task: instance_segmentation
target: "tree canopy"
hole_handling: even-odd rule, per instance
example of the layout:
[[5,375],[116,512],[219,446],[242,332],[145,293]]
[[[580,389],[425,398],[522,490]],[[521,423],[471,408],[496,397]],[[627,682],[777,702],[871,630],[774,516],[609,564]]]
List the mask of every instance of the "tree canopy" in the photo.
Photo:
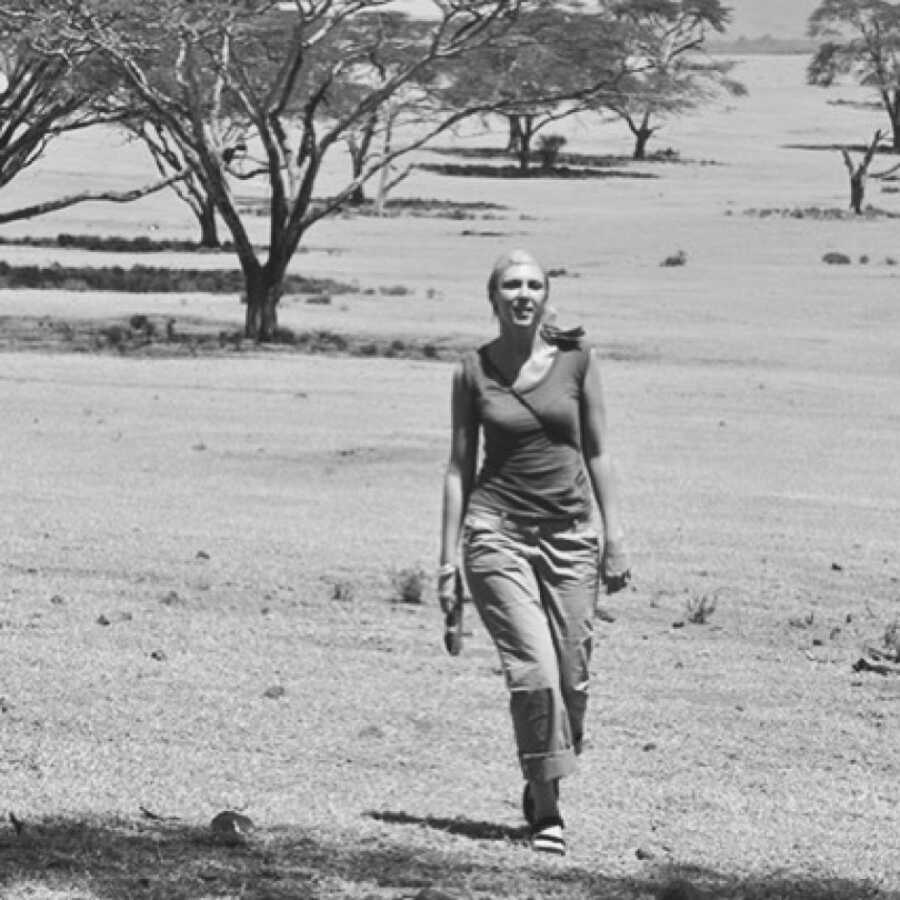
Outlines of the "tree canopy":
[[711,32],[722,33],[730,18],[730,10],[718,0],[610,0],[606,8],[619,26],[619,35],[633,71],[627,73],[615,83],[611,89],[598,97],[597,107],[610,110],[625,122],[635,137],[634,158],[644,158],[647,142],[667,118],[687,112],[723,94],[737,96],[746,93],[744,85],[729,76],[734,63],[712,59],[705,54],[705,41]]
[[[151,5],[131,0],[0,0],[0,39],[12,64],[5,89],[8,100],[0,119],[0,186],[5,152],[19,170],[39,156],[47,140],[59,131],[98,121],[118,121],[147,144],[160,177],[154,184],[127,192],[78,195],[0,215],[0,222],[88,199],[130,199],[171,184],[200,220],[204,242],[215,243],[217,218],[226,226],[245,278],[246,334],[264,341],[272,338],[277,326],[277,305],[289,262],[308,228],[360,194],[364,183],[379,173],[385,187],[402,158],[469,116],[501,113],[516,129],[520,164],[527,169],[532,136],[551,122],[585,108],[611,108],[634,128],[640,151],[662,118],[690,108],[722,89],[739,90],[723,66],[702,57],[706,32],[723,29],[728,13],[718,0],[601,0],[598,7],[542,0],[433,0],[432,16],[413,20],[387,0],[158,0]],[[325,156],[346,145],[352,158],[344,182],[325,198],[316,192]],[[250,212],[240,201],[252,189],[265,203],[269,237],[263,249],[251,237],[250,215],[258,222],[258,205]],[[14,155],[15,134],[32,135]]]
[[851,76],[861,84],[876,90],[891,125],[894,150],[900,151],[900,4],[879,0],[823,0],[810,16],[808,29],[810,36],[821,41],[808,66],[807,77],[811,84],[830,86],[841,76]]
[[[88,42],[116,72],[123,100],[165,131],[171,145],[202,184],[230,233],[247,283],[247,334],[262,339],[270,338],[276,326],[276,307],[286,268],[305,231],[348,199],[361,184],[397,159],[473,112],[473,105],[446,107],[433,90],[444,68],[496,38],[518,9],[517,0],[470,0],[436,4],[434,17],[420,22],[397,18],[385,0],[293,0],[289,3],[266,0],[163,0],[151,6],[120,0],[54,0],[68,9],[67,33]],[[432,105],[428,117],[420,116],[421,127],[370,156],[332,197],[314,195],[324,156],[396,101],[410,102],[413,95]],[[262,182],[267,196],[269,232],[267,257],[263,260],[252,242],[235,187],[248,182]]]
[[[117,117],[97,102],[109,88],[109,74],[95,48],[81,36],[65,33],[66,20],[63,9],[52,10],[47,16],[34,14],[34,4],[23,0],[0,0],[0,188],[8,184],[41,157],[50,142],[64,132],[76,131]],[[70,205],[72,198],[31,206],[31,211]]]
[[581,6],[544,5],[522,11],[511,26],[470,54],[453,69],[447,92],[448,102],[463,105],[481,102],[486,110],[505,116],[510,122],[512,150],[518,155],[521,170],[528,170],[532,138],[549,124],[588,108],[598,94],[610,91],[626,72],[628,63],[617,23],[601,10],[587,11]]

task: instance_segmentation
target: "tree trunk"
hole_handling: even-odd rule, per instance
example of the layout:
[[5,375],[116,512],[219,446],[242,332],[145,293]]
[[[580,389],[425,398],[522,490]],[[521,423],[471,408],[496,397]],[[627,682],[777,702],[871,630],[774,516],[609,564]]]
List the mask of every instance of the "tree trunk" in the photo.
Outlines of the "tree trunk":
[[[387,197],[391,164],[385,164],[379,174],[379,181],[375,203],[376,216],[383,216]],[[394,115],[393,109],[389,103],[385,117],[385,126],[382,151],[382,156],[385,160],[390,156]]]
[[850,209],[857,215],[861,215],[864,198],[865,188],[865,174],[858,172],[850,177]]
[[507,118],[509,131],[507,145],[505,149],[507,153],[514,154],[518,153],[518,149],[520,145],[521,133],[521,128],[518,116],[514,115],[508,115]]
[[646,159],[646,147],[649,140],[653,133],[653,130],[645,127],[641,127],[635,131],[635,143],[633,153],[633,160],[640,161]]
[[[352,177],[354,180],[360,177],[363,171],[366,151],[359,143],[351,139],[347,139],[348,150],[351,160],[351,167]],[[359,184],[354,189],[352,193],[348,199],[350,204],[359,206],[365,204],[366,200],[363,184]]]
[[246,277],[246,286],[245,337],[260,343],[267,343],[273,340],[278,327],[277,312],[277,305],[283,290],[283,276],[275,277],[268,267],[264,267],[256,276]]
[[205,248],[221,248],[221,242],[218,235],[216,216],[216,208],[212,200],[206,199],[197,215],[200,226],[200,233],[199,246]]
[[528,173],[530,169],[531,143],[534,133],[532,116],[524,116],[520,118],[518,128],[519,137],[517,151],[520,173],[524,175]]

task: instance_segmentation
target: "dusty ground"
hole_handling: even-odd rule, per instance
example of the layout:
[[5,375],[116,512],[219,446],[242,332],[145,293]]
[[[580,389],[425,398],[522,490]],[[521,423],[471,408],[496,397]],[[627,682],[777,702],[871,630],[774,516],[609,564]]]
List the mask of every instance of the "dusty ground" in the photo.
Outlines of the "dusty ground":
[[[634,589],[608,603],[617,620],[599,623],[590,752],[564,799],[573,853],[564,861],[537,860],[520,842],[519,784],[495,654],[476,621],[462,658],[444,657],[435,607],[397,603],[392,578],[402,568],[433,568],[447,415],[448,362],[301,356],[283,351],[166,358],[14,351],[0,356],[0,534],[0,768],[3,807],[26,826],[0,825],[0,894],[3,898],[408,897],[433,884],[459,897],[645,897],[679,874],[718,897],[900,897],[899,679],[852,671],[852,664],[899,616],[900,333],[894,221],[828,222],[743,215],[745,209],[845,205],[845,176],[838,153],[788,150],[784,144],[863,140],[879,123],[873,114],[824,105],[828,95],[802,86],[802,59],[745,62],[750,98],[732,111],[711,111],[664,134],[687,158],[723,164],[656,166],[654,181],[498,182],[416,175],[403,188],[412,195],[492,200],[508,207],[499,221],[359,220],[324,223],[295,264],[305,274],[356,280],[365,292],[322,306],[288,303],[281,318],[290,327],[473,343],[493,333],[481,285],[493,256],[511,244],[526,244],[567,274],[554,281],[553,298],[567,318],[584,321],[601,350],[637,575]],[[0,292],[0,315],[108,319],[140,312],[239,323],[242,309],[233,297],[120,295]],[[152,223],[169,237],[191,236],[191,224],[172,201],[161,196],[122,210],[94,207],[18,226],[18,233],[138,233]],[[212,844],[205,827],[217,810],[243,808],[259,827],[246,846]],[[7,262],[124,265],[115,255],[3,247]],[[48,192],[83,166],[83,144],[34,175]],[[571,149],[622,149],[620,132],[572,125]],[[683,625],[687,601],[707,595],[718,603],[706,625]],[[897,210],[900,201],[871,185],[871,202]],[[194,256],[172,254],[151,263],[197,267]],[[821,263],[830,249],[852,255],[850,267]],[[658,266],[679,248],[688,255],[683,268]],[[383,296],[378,286],[409,286],[407,296]],[[125,148],[119,178],[138,163]]]

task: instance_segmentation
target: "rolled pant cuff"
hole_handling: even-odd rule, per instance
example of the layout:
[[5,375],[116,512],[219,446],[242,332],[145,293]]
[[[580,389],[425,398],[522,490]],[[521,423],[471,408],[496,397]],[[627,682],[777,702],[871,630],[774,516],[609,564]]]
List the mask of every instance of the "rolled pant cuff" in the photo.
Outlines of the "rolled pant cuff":
[[548,754],[525,754],[520,756],[520,762],[523,775],[527,781],[545,782],[568,776],[576,770],[576,758],[573,748],[562,751]]

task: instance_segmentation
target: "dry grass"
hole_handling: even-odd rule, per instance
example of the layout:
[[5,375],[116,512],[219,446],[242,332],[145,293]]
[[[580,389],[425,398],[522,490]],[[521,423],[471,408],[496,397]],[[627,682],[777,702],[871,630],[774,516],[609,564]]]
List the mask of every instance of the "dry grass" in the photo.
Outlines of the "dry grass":
[[[676,134],[687,158],[721,158],[722,166],[655,166],[656,181],[522,182],[412,176],[407,186],[421,195],[503,204],[550,268],[579,273],[553,286],[565,320],[583,321],[601,346],[614,449],[621,468],[636,578],[634,589],[607,600],[615,621],[598,622],[589,749],[562,796],[573,853],[563,861],[538,859],[521,842],[520,785],[495,651],[471,613],[463,655],[452,660],[441,648],[442,617],[431,603],[397,603],[393,572],[434,568],[445,443],[450,362],[269,351],[175,356],[29,352],[3,354],[0,501],[0,774],[4,806],[26,827],[0,826],[0,897],[7,898],[411,898],[431,884],[464,898],[648,898],[680,876],[711,898],[900,897],[898,679],[852,670],[853,661],[898,615],[896,411],[900,311],[890,267],[822,265],[829,247],[878,259],[897,248],[887,223],[725,217],[722,208],[839,206],[846,177],[830,155],[782,150],[784,131],[822,129],[824,95],[792,81],[772,86],[766,59],[742,115],[711,111]],[[383,345],[464,347],[491,335],[482,276],[507,239],[465,237],[446,219],[360,218],[326,222],[296,266],[306,275],[357,282],[362,291],[333,304],[284,303],[283,327]],[[237,328],[243,312],[236,297],[36,292],[0,294],[2,315],[107,324],[145,315],[216,331]],[[192,232],[171,202],[159,197],[118,213],[124,234],[161,218],[179,238]],[[258,825],[250,841],[229,849],[208,839],[208,823],[220,809],[241,809]],[[84,266],[87,253],[53,248],[8,247],[11,264]],[[110,232],[109,210],[85,207],[80,221],[47,221],[48,233]],[[690,598],[716,594],[719,606],[705,627],[672,628]],[[674,246],[690,247],[690,263],[675,274],[657,263]],[[835,109],[835,132],[860,133],[859,110]],[[192,255],[189,266],[225,267],[224,257]],[[406,284],[409,294],[379,294],[380,284]],[[139,808],[176,819],[151,822]],[[185,266],[174,252],[159,265]]]
[[279,829],[235,846],[221,846],[212,840],[208,830],[180,823],[150,824],[138,820],[55,819],[33,824],[17,841],[0,844],[5,864],[0,886],[8,900],[30,897],[39,900],[122,900],[196,900],[200,898],[240,897],[249,900],[327,898],[355,900],[415,896],[426,888],[442,889],[453,897],[564,896],[571,899],[663,896],[667,887],[691,885],[703,896],[727,900],[787,897],[799,900],[863,900],[878,895],[875,885],[835,879],[782,875],[767,879],[738,881],[722,873],[700,867],[652,866],[643,877],[610,877],[584,867],[559,865],[532,860],[511,870],[508,861],[521,855],[518,832],[463,818],[439,819],[373,814],[373,818],[407,831],[408,840],[398,843],[373,834],[353,842],[308,829]]

